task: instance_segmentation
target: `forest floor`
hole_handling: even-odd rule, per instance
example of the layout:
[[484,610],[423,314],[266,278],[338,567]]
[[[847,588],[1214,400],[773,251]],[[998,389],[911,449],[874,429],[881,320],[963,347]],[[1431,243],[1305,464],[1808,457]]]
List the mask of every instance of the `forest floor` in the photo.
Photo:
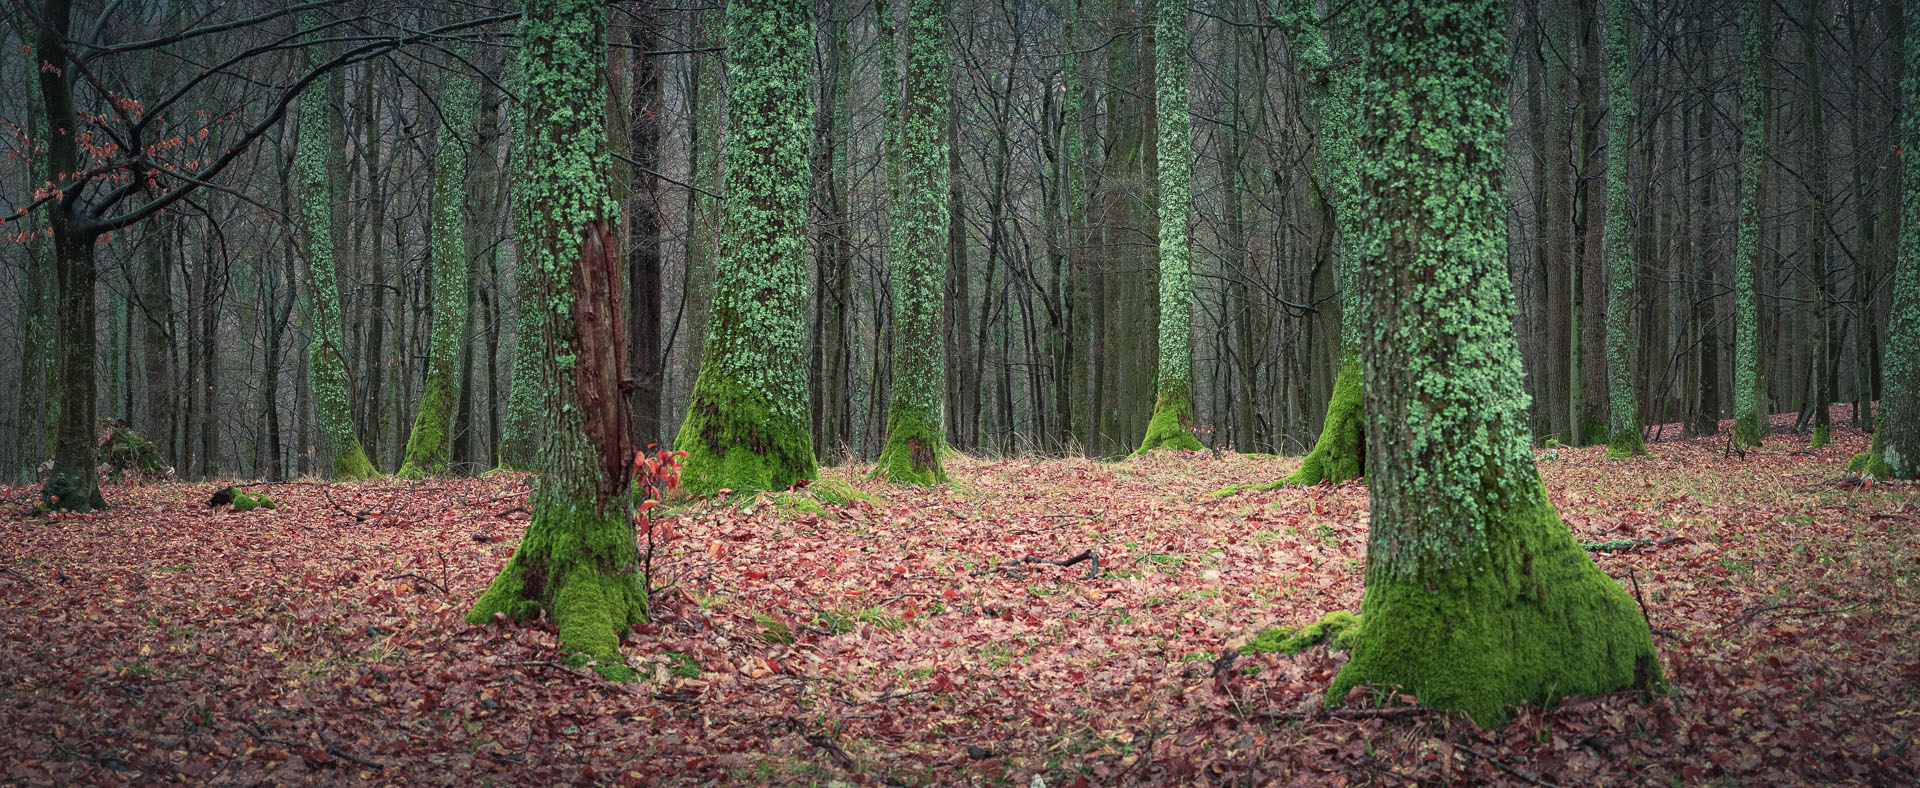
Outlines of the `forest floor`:
[[[1321,710],[1318,697],[1345,657],[1317,647],[1292,657],[1253,654],[1217,670],[1216,658],[1262,628],[1358,608],[1369,501],[1363,484],[1204,496],[1226,485],[1282,478],[1298,459],[1165,453],[1117,465],[1075,460],[952,458],[952,487],[922,492],[863,480],[858,467],[824,470],[875,497],[809,515],[767,499],[680,508],[654,557],[657,617],[623,647],[644,681],[617,685],[561,662],[550,627],[470,627],[461,616],[502,565],[526,526],[524,475],[409,483],[258,485],[280,508],[239,513],[205,506],[213,483],[109,488],[109,513],[25,519],[31,489],[0,489],[11,502],[1,523],[0,783],[513,785],[585,784],[1112,785],[1120,784],[1915,785],[1920,770],[1920,489],[1861,482],[1842,473],[1867,436],[1842,427],[1832,446],[1810,450],[1805,436],[1779,434],[1743,458],[1724,455],[1724,439],[1655,441],[1646,460],[1607,461],[1603,448],[1565,449],[1538,464],[1564,519],[1582,542],[1659,538],[1658,544],[1593,554],[1604,571],[1638,589],[1671,685],[1664,695],[1623,692],[1522,711],[1497,731],[1414,709],[1344,717]],[[1040,564],[1093,550],[1099,566]]]

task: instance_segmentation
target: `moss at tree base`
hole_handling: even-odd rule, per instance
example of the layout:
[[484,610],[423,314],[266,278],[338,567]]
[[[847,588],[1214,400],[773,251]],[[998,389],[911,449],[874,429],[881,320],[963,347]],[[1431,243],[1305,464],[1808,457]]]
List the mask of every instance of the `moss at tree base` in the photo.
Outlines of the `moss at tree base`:
[[888,442],[879,456],[873,476],[899,483],[928,486],[944,483],[947,479],[941,460],[945,446],[937,420],[915,409],[896,404],[888,410]]
[[374,466],[357,439],[353,439],[333,464],[333,471],[328,478],[335,481],[354,481],[371,479],[379,477],[380,473]]
[[1297,471],[1278,483],[1282,485],[1314,485],[1324,481],[1335,484],[1364,476],[1362,369],[1357,355],[1348,354],[1342,360],[1328,405],[1321,434]]
[[437,376],[430,376],[426,382],[421,405],[405,448],[403,463],[397,475],[404,479],[422,479],[447,473],[450,451],[449,428],[455,404],[456,395],[448,381]]
[[1737,448],[1749,448],[1761,446],[1764,435],[1760,426],[1760,421],[1755,414],[1750,413],[1740,416],[1736,419],[1733,436],[1733,445]]
[[619,642],[633,625],[647,621],[646,578],[641,574],[632,527],[625,517],[625,507],[603,514],[588,506],[554,505],[544,501],[536,505],[525,539],[467,616],[469,623],[482,626],[494,623],[495,612],[517,621],[533,620],[544,614],[556,626],[561,649],[591,658],[594,670],[610,680],[627,681],[637,677],[618,650]]
[[1892,478],[1893,472],[1885,457],[1883,431],[1876,430],[1868,452],[1854,454],[1849,463],[1847,470],[1876,478]]
[[80,513],[107,509],[108,505],[93,480],[80,478],[77,474],[72,474],[56,469],[42,488],[41,502],[35,509],[36,514],[44,514],[53,511],[66,511]]
[[704,380],[715,368],[706,364],[674,448],[688,453],[681,463],[681,490],[690,496],[708,496],[725,489],[740,493],[783,490],[800,480],[814,478],[817,472],[809,426],[777,413],[763,397],[744,396],[728,383]]
[[1193,409],[1191,391],[1162,391],[1156,401],[1155,408],[1140,448],[1131,456],[1136,457],[1156,449],[1167,449],[1193,451],[1203,451],[1207,448],[1190,433],[1193,420]]
[[1396,576],[1369,565],[1362,607],[1363,625],[1352,640],[1352,656],[1326,693],[1330,703],[1340,702],[1354,685],[1394,686],[1415,695],[1423,706],[1462,711],[1483,727],[1495,727],[1507,721],[1512,707],[1522,704],[1549,705],[1566,696],[1589,695],[1630,687],[1652,688],[1660,684],[1660,668],[1644,616],[1624,589],[1602,571],[1574,541],[1540,487],[1485,524],[1484,552],[1448,570],[1430,570],[1423,576]]
[[1831,444],[1831,431],[1830,427],[1818,427],[1814,431],[1810,440],[1810,448],[1816,448],[1824,447]]
[[1607,457],[1621,459],[1647,455],[1640,429],[1634,428],[1616,431],[1608,437],[1608,448]]

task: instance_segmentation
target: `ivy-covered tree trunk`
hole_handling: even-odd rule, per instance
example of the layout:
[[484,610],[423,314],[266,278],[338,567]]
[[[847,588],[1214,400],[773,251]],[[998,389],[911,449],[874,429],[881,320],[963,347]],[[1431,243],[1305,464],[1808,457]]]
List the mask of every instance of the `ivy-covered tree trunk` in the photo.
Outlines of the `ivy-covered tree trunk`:
[[1633,380],[1637,362],[1639,333],[1635,325],[1637,282],[1630,217],[1631,208],[1628,181],[1628,158],[1632,132],[1630,125],[1635,113],[1630,92],[1631,57],[1627,0],[1609,0],[1602,22],[1608,79],[1606,212],[1602,244],[1611,280],[1606,322],[1606,359],[1608,366],[1609,416],[1608,455],[1616,458],[1646,454],[1639,419],[1638,389]]
[[1159,448],[1190,450],[1206,449],[1191,432],[1194,422],[1191,319],[1192,303],[1189,218],[1194,204],[1191,189],[1192,139],[1187,80],[1187,9],[1184,3],[1162,3],[1156,25],[1156,101],[1158,109],[1158,168],[1160,211],[1159,299],[1160,313],[1155,405],[1137,455]]
[[[431,267],[432,328],[428,371],[423,386],[420,405],[406,446],[399,475],[405,478],[420,478],[447,472],[453,419],[463,381],[460,374],[466,336],[468,305],[467,193],[466,179],[477,94],[471,78],[456,70],[447,79],[440,106],[443,123],[435,156],[429,244]],[[456,66],[463,60],[466,47],[455,46],[453,61]]]
[[1364,310],[1355,281],[1355,251],[1360,241],[1356,219],[1359,197],[1356,160],[1359,119],[1356,114],[1361,68],[1351,66],[1335,68],[1334,53],[1347,54],[1343,35],[1336,32],[1328,42],[1312,0],[1291,0],[1281,21],[1289,36],[1295,60],[1312,87],[1308,104],[1319,123],[1312,169],[1317,192],[1331,209],[1340,302],[1341,360],[1318,439],[1296,472],[1278,483],[1308,485],[1324,482],[1336,483],[1363,476],[1365,469],[1361,371],[1357,345]]
[[950,0],[913,0],[908,10],[904,92],[890,148],[897,152],[900,179],[890,205],[890,263],[892,270],[894,333],[891,356],[892,388],[887,417],[887,441],[879,457],[876,473],[898,482],[927,485],[946,481],[940,458],[945,448],[943,419],[945,407],[944,291],[947,263],[949,167],[946,152],[951,52],[947,34]]
[[1740,202],[1736,239],[1734,283],[1735,305],[1735,341],[1734,378],[1735,430],[1732,443],[1738,447],[1760,446],[1765,430],[1766,391],[1760,377],[1761,357],[1759,271],[1763,173],[1766,163],[1766,123],[1768,118],[1762,39],[1770,33],[1766,24],[1768,3],[1763,0],[1741,0],[1740,9],[1743,33],[1741,91],[1744,114],[1739,156]]
[[[1910,160],[1902,163],[1898,249],[1893,276],[1887,346],[1883,355],[1883,390],[1878,425],[1870,452],[1855,459],[1852,467],[1882,478],[1920,479],[1920,168]],[[1903,95],[1909,100],[1901,115],[1902,148],[1907,151],[1920,151],[1920,107],[1913,106],[1920,93],[1920,32],[1911,20],[1904,27],[1905,74]]]
[[[540,357],[547,354],[541,327],[541,307],[537,300],[539,273],[521,253],[514,270],[517,310],[515,317],[515,336],[504,428],[498,464],[505,469],[534,470],[542,442],[544,420],[540,410],[545,400],[544,383],[541,377]],[[517,141],[528,137],[528,114],[525,102],[513,102],[509,117],[509,139]],[[527,145],[510,144],[508,165],[511,172],[524,172],[528,170]],[[536,207],[520,203],[516,189],[509,200],[515,224],[529,221],[527,214]],[[510,79],[516,93],[524,90],[523,76],[517,62]]]
[[675,443],[687,453],[682,472],[683,487],[696,496],[727,489],[741,492],[784,488],[815,475],[804,342],[805,290],[804,237],[809,179],[807,164],[814,36],[807,6],[775,0],[735,0],[727,5],[728,47],[728,113],[735,121],[727,128],[723,232],[703,360],[688,411]]
[[379,475],[362,446],[354,425],[334,254],[332,169],[328,165],[328,147],[340,141],[330,136],[326,93],[315,89],[300,98],[297,120],[298,134],[295,163],[300,202],[301,238],[308,271],[310,322],[314,335],[310,351],[310,371],[323,476],[339,480],[361,479]]
[[1366,377],[1371,515],[1360,631],[1327,696],[1338,702],[1356,685],[1395,686],[1418,697],[1423,706],[1464,711],[1481,725],[1499,725],[1514,705],[1658,683],[1660,670],[1646,622],[1625,591],[1594,564],[1557,515],[1533,466],[1506,255],[1507,4],[1498,0],[1378,0],[1366,20],[1371,50],[1367,55],[1366,154],[1362,159],[1362,220],[1373,240],[1356,250],[1371,317],[1359,344]]
[[[85,512],[107,506],[98,488],[95,434],[96,357],[94,245],[102,232],[77,213],[80,184],[61,184],[67,193],[45,210],[49,218],[54,279],[53,301],[57,306],[56,339],[59,392],[49,391],[45,401],[48,411],[58,407],[52,471],[41,492],[42,508]],[[44,65],[36,73],[45,112],[46,169],[57,181],[80,171],[79,122],[69,79],[74,76],[65,52],[72,10],[67,0],[48,0],[41,9],[43,23],[35,42],[34,60]]]
[[595,0],[528,0],[520,27],[519,67],[525,119],[514,191],[525,283],[533,288],[523,295],[545,351],[538,356],[542,441],[537,463],[540,479],[525,540],[467,616],[470,623],[485,624],[499,616],[523,620],[544,614],[556,626],[561,647],[591,662],[600,674],[623,681],[635,675],[618,652],[618,643],[632,625],[646,620],[647,598],[631,516],[631,414],[622,391],[626,366],[623,264],[614,230],[617,207],[608,197],[609,152],[604,107],[604,4]]

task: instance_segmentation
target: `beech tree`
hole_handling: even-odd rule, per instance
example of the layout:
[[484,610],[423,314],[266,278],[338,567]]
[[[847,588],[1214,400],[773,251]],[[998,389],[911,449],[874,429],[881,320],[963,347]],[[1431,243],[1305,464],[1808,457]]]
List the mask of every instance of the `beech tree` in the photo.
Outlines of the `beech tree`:
[[1156,26],[1156,99],[1158,111],[1158,171],[1160,204],[1159,259],[1159,351],[1154,409],[1137,454],[1142,454],[1157,448],[1198,450],[1206,448],[1191,434],[1194,423],[1191,316],[1193,305],[1189,219],[1193,208],[1192,179],[1192,120],[1188,100],[1187,69],[1187,8],[1183,2],[1161,3]]
[[890,220],[895,329],[892,351],[893,388],[887,416],[887,442],[879,457],[876,473],[896,481],[925,485],[946,481],[940,458],[945,449],[943,415],[946,405],[946,349],[942,340],[947,259],[949,167],[946,158],[951,47],[948,36],[950,0],[913,0],[908,10],[904,95],[890,141],[897,153],[899,182],[892,199]]
[[[450,453],[453,421],[461,386],[458,374],[466,340],[469,272],[466,225],[466,179],[477,94],[471,78],[457,71],[449,76],[440,104],[443,123],[435,156],[429,247],[432,272],[430,288],[433,313],[429,365],[416,418],[408,439],[399,475],[408,479],[446,473]],[[465,47],[454,47],[452,61],[456,68],[464,59]]]
[[806,5],[772,0],[737,0],[728,4],[728,115],[723,228],[703,360],[675,447],[687,453],[682,472],[682,487],[696,496],[728,488],[738,492],[781,489],[815,475],[805,344],[806,286],[804,236],[809,180],[807,165],[814,38],[811,15]]
[[609,152],[604,112],[605,4],[596,0],[528,0],[520,26],[519,79],[524,106],[521,167],[514,185],[522,260],[544,352],[540,353],[543,435],[536,465],[539,477],[526,537],[467,616],[475,624],[491,623],[497,617],[525,620],[544,615],[555,625],[562,648],[586,657],[603,676],[626,680],[634,675],[618,652],[618,643],[631,626],[647,619],[647,591],[631,517],[633,452],[629,410],[622,390],[627,362],[624,304],[624,266],[614,230],[617,208],[608,195]]
[[1362,193],[1370,196],[1358,212],[1373,241],[1357,250],[1360,283],[1372,304],[1359,347],[1364,371],[1371,512],[1360,628],[1352,641],[1352,655],[1327,692],[1336,701],[1357,685],[1397,686],[1417,696],[1423,706],[1464,711],[1481,725],[1499,726],[1512,705],[1656,684],[1661,676],[1646,621],[1622,587],[1599,569],[1562,523],[1533,465],[1507,265],[1507,4],[1498,0],[1381,0],[1368,9],[1369,50],[1366,55],[1365,152],[1360,163]]

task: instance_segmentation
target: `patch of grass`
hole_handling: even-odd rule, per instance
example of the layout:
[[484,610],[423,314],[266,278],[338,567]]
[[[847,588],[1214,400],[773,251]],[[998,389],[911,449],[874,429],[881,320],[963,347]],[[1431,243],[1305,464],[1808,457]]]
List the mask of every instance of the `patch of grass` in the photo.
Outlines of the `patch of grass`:
[[794,637],[788,625],[764,613],[754,613],[753,620],[763,628],[758,637],[765,642],[777,644],[790,644],[794,642]]
[[690,655],[678,652],[663,652],[671,661],[668,668],[669,674],[680,678],[696,679],[700,677],[702,670],[698,662]]

